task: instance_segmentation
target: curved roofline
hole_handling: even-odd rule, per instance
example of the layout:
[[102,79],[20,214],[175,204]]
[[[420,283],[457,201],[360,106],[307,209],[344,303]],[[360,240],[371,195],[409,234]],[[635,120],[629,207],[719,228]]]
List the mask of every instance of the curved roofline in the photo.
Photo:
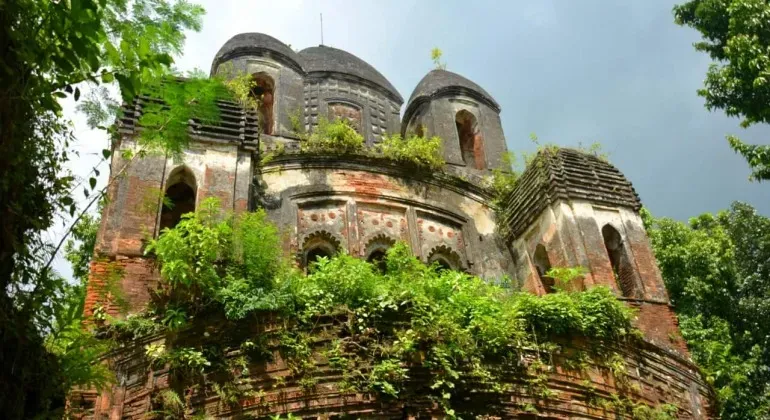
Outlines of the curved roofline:
[[305,72],[301,57],[287,45],[275,38],[266,34],[255,32],[250,33],[240,33],[232,37],[220,48],[212,62],[211,73],[213,75],[220,65],[224,62],[237,58],[254,54],[260,55],[266,53],[277,61],[281,62],[304,76]]
[[[434,69],[427,73],[416,86],[407,104],[403,120],[406,124],[414,113],[421,105],[434,99],[451,96],[466,96],[483,103],[499,113],[501,109],[499,105],[492,96],[477,84],[462,76],[456,73],[441,69]],[[446,80],[440,80],[438,86],[430,86],[431,81],[443,78]]]
[[[305,72],[309,76],[323,77],[327,75],[341,75],[377,88],[399,104],[403,104],[403,98],[398,91],[382,73],[361,58],[347,51],[323,45],[302,49],[297,55],[302,58]],[[345,64],[351,65],[351,62],[359,65],[346,72]],[[328,62],[313,62],[321,57],[326,58]],[[349,62],[345,63],[346,58]]]

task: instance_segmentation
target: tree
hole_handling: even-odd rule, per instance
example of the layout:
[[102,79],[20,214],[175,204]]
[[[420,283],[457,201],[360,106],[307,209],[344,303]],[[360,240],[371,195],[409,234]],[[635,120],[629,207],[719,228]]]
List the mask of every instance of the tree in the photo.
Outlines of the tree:
[[[44,335],[56,329],[58,311],[66,307],[68,283],[50,269],[50,261],[59,247],[46,241],[40,233],[51,226],[58,212],[76,213],[78,209],[73,196],[79,186],[63,167],[70,157],[68,148],[73,136],[69,123],[62,115],[58,99],[69,97],[80,100],[82,83],[98,86],[116,84],[124,101],[129,101],[168,74],[173,55],[181,51],[186,29],[199,30],[203,8],[182,0],[8,0],[0,3],[0,186],[0,349],[0,409],[8,419],[43,415],[62,405],[66,384],[64,360],[45,343]],[[94,196],[89,205],[97,199],[95,177],[85,182],[84,194]],[[111,147],[104,150],[105,160],[109,157]]]
[[[702,33],[704,40],[695,44],[696,50],[708,53],[715,61],[708,70],[704,88],[697,93],[706,99],[706,106],[709,110],[722,109],[728,115],[742,118],[741,126],[745,128],[757,123],[770,123],[770,0],[692,0],[673,8],[676,24],[689,26]],[[745,158],[752,170],[750,179],[761,181],[770,179],[770,145],[754,145],[743,143],[738,137],[730,135],[728,139],[730,147]]]
[[770,218],[759,215],[750,205],[735,202],[729,210],[716,215],[704,214],[690,220],[688,224],[665,218],[654,219],[645,211],[644,218],[661,271],[680,322],[680,328],[694,359],[702,367],[707,378],[716,388],[722,419],[770,419],[770,323],[766,322],[770,315]]

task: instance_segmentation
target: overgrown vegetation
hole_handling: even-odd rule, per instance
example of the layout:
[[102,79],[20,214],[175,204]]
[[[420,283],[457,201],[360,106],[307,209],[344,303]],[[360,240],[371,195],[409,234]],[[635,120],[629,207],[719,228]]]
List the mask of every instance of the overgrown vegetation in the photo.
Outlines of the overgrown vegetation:
[[398,162],[406,163],[433,171],[440,171],[446,163],[443,157],[442,140],[439,136],[426,137],[415,134],[409,134],[404,138],[400,134],[388,135],[386,134],[378,145],[378,152],[385,158]]
[[[465,416],[495,409],[491,399],[489,405],[467,404],[466,395],[495,395],[519,386],[544,399],[553,394],[547,387],[547,375],[561,359],[570,359],[569,368],[580,370],[594,363],[617,375],[624,375],[623,361],[613,349],[616,344],[635,340],[639,335],[631,325],[633,313],[605,287],[572,293],[564,288],[543,297],[517,292],[463,273],[428,267],[412,256],[406,244],[398,244],[388,251],[383,271],[368,262],[345,255],[319,259],[306,276],[280,257],[277,229],[268,222],[263,211],[227,217],[220,214],[218,202],[208,198],[197,212],[186,215],[174,229],[164,231],[148,248],[160,264],[162,278],[157,297],[147,311],[107,326],[115,340],[130,340],[149,332],[166,331],[164,342],[146,346],[146,356],[152,363],[169,365],[175,378],[172,384],[179,393],[205,376],[213,391],[233,403],[265,392],[243,386],[253,365],[268,361],[277,351],[293,373],[291,379],[310,392],[315,388],[316,359],[321,356],[343,375],[342,390],[378,393],[382,399],[429,400],[436,402],[451,416]],[[574,359],[562,351],[562,340],[585,340],[591,344]],[[565,281],[580,275],[580,269],[562,269],[551,272]],[[218,329],[199,334],[200,321],[207,323],[217,319]]]
[[319,117],[317,126],[311,131],[309,135],[303,137],[301,144],[301,151],[307,153],[348,155],[361,153],[364,147],[364,139],[346,119],[335,119],[331,121],[324,117]]
[[[148,80],[157,80],[167,74],[173,61],[172,56],[181,52],[186,30],[199,30],[203,8],[185,1],[167,0],[85,0],[79,1],[7,0],[0,7],[2,42],[0,77],[0,207],[0,323],[0,410],[6,418],[31,418],[48,414],[63,407],[65,379],[59,355],[50,352],[44,338],[52,326],[71,325],[54,321],[65,306],[66,283],[51,270],[51,261],[65,241],[52,242],[42,233],[52,225],[57,214],[84,214],[101,192],[96,189],[97,167],[80,183],[64,167],[72,155],[73,131],[59,104],[59,99],[70,98],[76,101],[92,98],[89,122],[98,125],[115,114],[117,99],[102,100],[108,91],[104,86],[117,86],[123,101],[130,101],[147,87]],[[90,195],[87,204],[79,207],[76,198],[82,194]],[[111,147],[105,146],[104,160],[110,157]],[[86,85],[93,87],[93,95],[85,93]],[[155,128],[164,129],[172,126],[159,124]]]
[[716,389],[722,419],[766,419],[770,410],[770,324],[766,321],[770,315],[770,219],[760,215],[750,206],[742,203],[734,203],[731,208],[716,215],[704,214],[691,219],[687,224],[666,218],[654,219],[645,210],[643,217],[665,282],[680,322],[680,329],[694,360],[702,367],[707,378]]
[[431,51],[431,59],[433,62],[436,69],[445,70],[446,70],[446,63],[442,61],[441,62],[442,55],[443,57],[443,52],[440,48],[436,47],[434,47]]
[[[344,155],[358,155],[384,158],[397,162],[406,164],[429,171],[441,171],[446,162],[443,158],[443,140],[437,136],[422,136],[412,133],[408,134],[405,138],[398,134],[384,134],[381,142],[370,148],[365,148],[363,136],[356,131],[347,120],[337,119],[330,121],[324,117],[319,117],[318,123],[308,134],[301,123],[301,110],[297,110],[290,117],[293,132],[301,139],[301,152],[308,153]],[[284,149],[280,148],[265,154],[262,163],[269,163],[274,157],[284,153]]]

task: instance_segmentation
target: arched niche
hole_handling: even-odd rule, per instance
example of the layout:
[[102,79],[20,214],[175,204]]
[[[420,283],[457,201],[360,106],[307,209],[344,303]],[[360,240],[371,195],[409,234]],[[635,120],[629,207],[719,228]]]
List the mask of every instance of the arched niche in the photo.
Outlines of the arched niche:
[[328,120],[330,121],[341,120],[345,121],[361,135],[363,132],[363,118],[362,107],[349,101],[331,100],[327,102]]
[[459,110],[455,117],[456,126],[460,149],[462,159],[465,165],[473,167],[480,170],[485,169],[485,162],[483,141],[483,137],[479,129],[477,117],[467,110]]
[[543,244],[538,244],[533,255],[533,262],[542,285],[546,293],[553,293],[555,290],[555,279],[547,275],[547,274],[552,268],[546,248]]
[[605,246],[611,265],[615,279],[624,297],[637,297],[637,288],[635,278],[634,271],[629,259],[620,233],[611,224],[607,224],[602,227],[602,234]]
[[395,240],[384,235],[379,235],[370,241],[365,248],[365,255],[366,261],[374,265],[380,272],[384,273],[386,270],[386,263],[385,259],[388,250],[395,244]]
[[436,265],[439,270],[453,270],[462,271],[463,269],[460,256],[452,249],[443,245],[432,250],[427,259],[427,263],[430,265]]
[[168,177],[162,206],[159,226],[160,230],[167,228],[171,229],[179,223],[183,214],[195,211],[196,203],[197,186],[194,175],[187,167],[182,166],[173,170]]
[[303,243],[300,259],[301,266],[306,270],[312,269],[313,264],[322,257],[330,259],[340,251],[340,242],[334,236],[327,232],[323,231],[319,231],[307,236]]
[[253,85],[251,90],[251,94],[258,102],[258,117],[262,133],[270,135],[273,134],[274,126],[274,114],[273,110],[275,97],[275,83],[272,77],[266,73],[261,72],[252,75],[252,79]]

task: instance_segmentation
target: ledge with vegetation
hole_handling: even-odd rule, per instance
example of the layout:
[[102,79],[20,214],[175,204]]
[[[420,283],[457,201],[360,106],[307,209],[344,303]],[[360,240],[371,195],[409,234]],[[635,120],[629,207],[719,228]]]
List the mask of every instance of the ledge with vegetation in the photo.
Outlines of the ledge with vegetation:
[[[164,340],[145,345],[143,358],[158,368],[170,369],[172,387],[156,395],[159,410],[175,415],[192,415],[197,409],[188,395],[212,392],[231,410],[242,401],[259,397],[265,391],[251,387],[251,370],[279,356],[291,371],[290,379],[311,396],[316,386],[319,359],[338,374],[340,392],[369,393],[385,401],[427,400],[450,418],[479,414],[479,406],[467,403],[466,395],[500,396],[515,390],[543,401],[555,396],[547,378],[559,369],[580,372],[597,365],[623,385],[627,374],[620,347],[640,343],[641,335],[632,325],[633,311],[617,300],[610,290],[600,286],[581,292],[568,291],[566,284],[583,272],[579,269],[554,269],[551,274],[562,281],[556,293],[540,297],[510,289],[506,283],[495,285],[464,273],[427,266],[412,256],[406,244],[398,244],[389,250],[383,264],[374,265],[347,255],[318,259],[305,274],[281,256],[279,233],[262,211],[225,217],[215,199],[207,199],[196,213],[187,214],[175,228],[166,230],[146,248],[159,265],[160,279],[154,300],[146,310],[121,320],[102,317],[99,335],[117,349],[132,347],[142,336],[159,335]],[[634,387],[615,386],[618,391],[601,398],[589,383],[585,392],[597,396],[588,403],[597,409],[612,410],[637,418],[674,418],[676,406],[651,407],[634,399]],[[585,350],[575,352],[564,348],[565,342],[586,342]],[[522,411],[538,412],[537,404],[529,403],[520,406]],[[255,333],[254,325],[273,325]],[[199,328],[215,320],[216,328]]]

